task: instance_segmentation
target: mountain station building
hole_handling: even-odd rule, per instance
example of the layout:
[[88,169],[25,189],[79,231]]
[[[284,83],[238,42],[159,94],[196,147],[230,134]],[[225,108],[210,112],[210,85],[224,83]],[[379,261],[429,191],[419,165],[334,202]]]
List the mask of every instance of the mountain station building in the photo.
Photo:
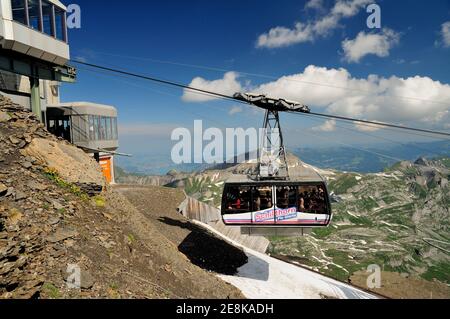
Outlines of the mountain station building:
[[118,146],[117,110],[112,106],[83,102],[61,103],[60,88],[62,83],[74,83],[76,79],[76,69],[67,64],[70,60],[70,51],[67,28],[67,7],[58,0],[0,0],[0,94],[9,97],[15,102],[31,110],[50,132],[69,141],[94,157],[102,167],[105,177],[110,183],[114,183],[114,156]]

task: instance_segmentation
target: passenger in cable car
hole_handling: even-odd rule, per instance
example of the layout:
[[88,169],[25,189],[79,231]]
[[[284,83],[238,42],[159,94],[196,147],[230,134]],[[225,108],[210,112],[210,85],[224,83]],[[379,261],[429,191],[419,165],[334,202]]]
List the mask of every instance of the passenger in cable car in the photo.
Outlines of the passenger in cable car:
[[261,205],[260,210],[264,210],[270,208],[272,208],[272,197],[271,192],[261,192]]
[[238,209],[240,209],[241,204],[241,200],[239,196],[239,190],[236,190],[231,194],[230,199],[227,206],[229,210]]
[[251,191],[249,187],[248,189],[247,189],[240,191],[241,206],[241,210],[242,209],[247,211],[250,210],[251,195]]
[[323,188],[324,187],[319,186],[319,198],[323,201],[325,201],[325,192]]
[[324,191],[323,187],[320,186],[316,187],[310,187],[299,189],[299,207],[300,211],[307,213],[323,214],[327,213],[326,212],[325,191]]
[[299,200],[299,210],[300,212],[304,212],[305,210],[305,201],[303,197],[300,197]]
[[261,209],[261,199],[260,192],[257,190],[256,189],[253,198],[254,198],[253,203],[253,210],[256,211],[260,211]]
[[237,198],[236,202],[233,204],[232,205],[234,208],[239,210],[240,208],[241,210],[241,199],[239,198]]
[[270,199],[268,199],[267,204],[266,210],[268,208],[272,208],[273,206],[272,200]]
[[237,209],[237,210],[241,209],[241,200],[238,196],[234,201],[230,203],[228,208],[231,210],[233,209]]
[[299,195],[300,209],[302,212],[306,212],[309,208],[310,202],[309,196],[307,191],[303,191],[302,193],[302,188],[299,188]]
[[280,208],[284,209],[289,208],[289,189],[287,188],[283,188],[282,190],[278,192],[277,197],[277,206]]

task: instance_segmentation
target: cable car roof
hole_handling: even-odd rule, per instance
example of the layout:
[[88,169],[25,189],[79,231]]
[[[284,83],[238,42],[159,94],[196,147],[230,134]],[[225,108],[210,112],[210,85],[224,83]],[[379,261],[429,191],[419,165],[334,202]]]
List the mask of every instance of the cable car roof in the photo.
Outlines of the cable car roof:
[[268,184],[298,183],[304,182],[307,183],[322,183],[326,180],[312,167],[303,163],[302,163],[294,167],[290,167],[290,176],[289,180],[267,180],[257,181],[253,179],[247,175],[241,174],[235,174],[231,175],[229,179],[225,182],[228,184],[243,184],[252,183],[265,184],[270,183]]

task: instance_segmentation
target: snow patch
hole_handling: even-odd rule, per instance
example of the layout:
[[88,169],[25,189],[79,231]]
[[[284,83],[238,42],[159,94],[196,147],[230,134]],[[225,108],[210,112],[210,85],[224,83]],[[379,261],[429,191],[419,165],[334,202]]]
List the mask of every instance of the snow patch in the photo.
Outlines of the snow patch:
[[319,274],[273,258],[269,256],[252,250],[242,246],[235,242],[227,238],[210,226],[197,221],[192,221],[196,224],[205,228],[237,247],[242,248],[248,257],[248,263],[238,269],[238,273],[234,276],[218,275],[223,280],[239,288],[246,297],[252,299],[321,299],[322,295],[340,299],[375,299],[378,297],[346,284]]
[[392,178],[396,180],[400,180],[399,179],[395,174],[379,173],[374,174],[375,176],[385,178]]
[[358,218],[360,217],[354,214],[349,211],[347,211],[348,214],[353,217]]

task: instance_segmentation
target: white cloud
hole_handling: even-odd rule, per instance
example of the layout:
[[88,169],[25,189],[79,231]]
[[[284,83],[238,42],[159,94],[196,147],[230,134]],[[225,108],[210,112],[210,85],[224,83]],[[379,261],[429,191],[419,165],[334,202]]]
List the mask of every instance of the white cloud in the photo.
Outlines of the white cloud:
[[324,8],[323,0],[309,0],[305,5],[305,9],[312,9],[321,11],[325,9]]
[[[189,85],[191,87],[232,96],[234,94],[242,91],[242,87],[240,83],[237,79],[239,75],[235,72],[227,72],[222,79],[214,80],[212,81],[206,80],[200,77],[194,78]],[[203,94],[185,89],[182,97],[183,101],[188,102],[204,102],[214,100],[217,98],[211,95]]]
[[335,131],[336,127],[336,121],[334,120],[327,120],[324,124],[319,126],[315,127],[312,128],[313,131],[330,132],[331,132]]
[[[310,65],[301,73],[280,78],[276,81],[265,84],[253,90],[255,92],[288,99],[301,102],[315,109],[321,109],[328,113],[382,122],[416,122],[422,125],[441,126],[448,121],[448,113],[437,122],[435,115],[450,110],[450,85],[441,83],[430,78],[417,76],[406,78],[401,78],[394,76],[387,78],[371,75],[366,78],[354,78],[345,68],[331,69]],[[432,103],[427,101],[439,101],[448,103]]]
[[311,41],[313,40],[313,32],[311,26],[299,22],[295,24],[295,28],[291,29],[283,27],[277,27],[273,28],[267,33],[260,35],[258,39],[257,47],[276,48],[289,46],[293,44]]
[[364,57],[371,54],[380,57],[385,57],[389,56],[391,48],[399,43],[400,35],[393,30],[385,28],[381,33],[365,33],[364,31],[360,32],[354,40],[345,39],[342,43],[342,47],[344,51],[344,58],[348,63],[353,62],[358,63]]
[[442,23],[442,28],[441,33],[443,41],[443,45],[446,47],[450,47],[450,21],[447,22],[443,24]]
[[365,6],[369,4],[375,2],[372,0],[338,0],[333,8],[331,13],[336,16],[340,15],[343,17],[351,17],[357,14],[360,9]]
[[[407,78],[402,78],[394,76],[388,78],[370,75],[366,78],[354,78],[345,68],[331,69],[310,65],[302,73],[284,76],[275,81],[269,82],[252,88],[252,93],[259,93],[300,102],[310,106],[315,111],[370,120],[374,121],[392,123],[401,123],[411,125],[442,128],[450,122],[450,85],[439,82],[427,77],[416,76]],[[365,130],[374,130],[378,127],[364,127]],[[236,88],[243,88],[241,84],[235,83]],[[206,86],[216,81],[205,82]],[[364,126],[358,125],[359,130]],[[439,102],[433,103],[429,101]]]
[[367,132],[372,132],[377,131],[383,128],[383,126],[380,126],[372,124],[364,124],[360,122],[354,122],[355,126],[356,129],[360,131]]
[[[271,29],[266,33],[262,34],[258,37],[257,44],[257,48],[274,48],[285,47],[300,43],[311,42],[317,38],[329,35],[339,24],[342,19],[351,17],[357,14],[361,8],[373,1],[374,0],[337,0],[330,12],[315,20],[310,21],[306,23],[299,22],[295,23],[294,28],[289,28],[278,26]],[[319,8],[321,4],[321,1],[314,1],[312,0],[306,4],[305,8]]]
[[231,116],[236,114],[241,113],[243,112],[243,108],[239,106],[234,106],[234,108],[233,106],[229,112],[229,116],[230,114]]

